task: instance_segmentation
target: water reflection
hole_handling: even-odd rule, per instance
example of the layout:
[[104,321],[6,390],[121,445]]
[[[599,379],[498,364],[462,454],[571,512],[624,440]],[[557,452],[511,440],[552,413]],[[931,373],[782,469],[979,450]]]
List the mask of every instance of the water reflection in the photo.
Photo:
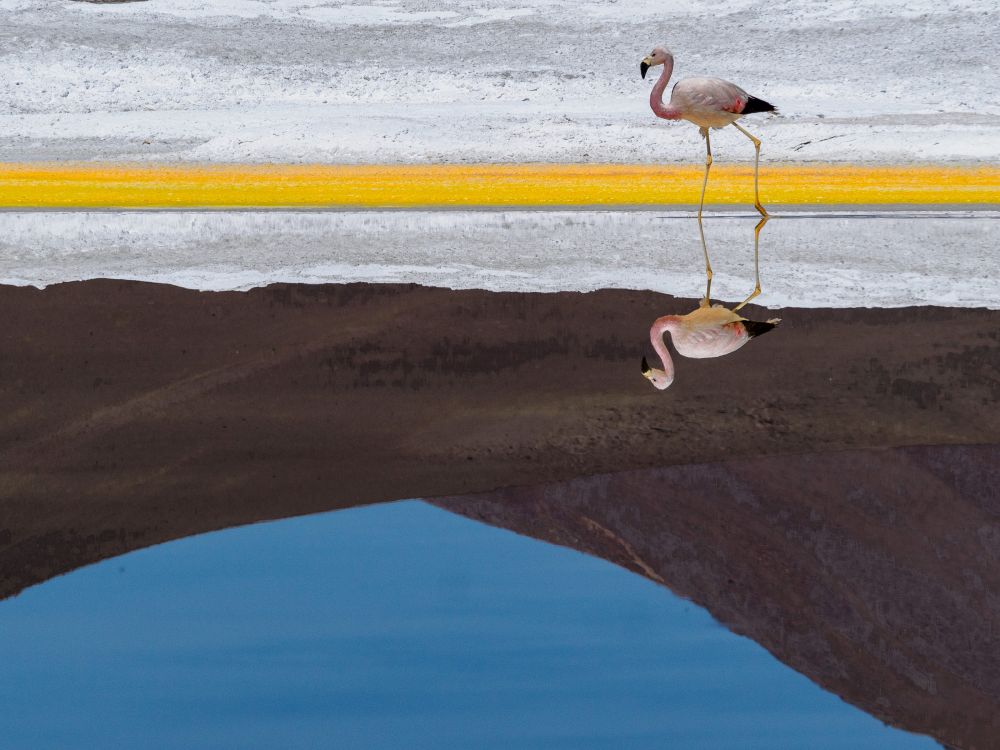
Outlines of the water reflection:
[[685,315],[668,315],[656,319],[650,329],[650,341],[662,364],[662,369],[650,367],[644,357],[641,364],[643,374],[658,390],[665,390],[673,383],[675,374],[673,362],[663,337],[668,332],[678,353],[689,358],[713,358],[732,353],[746,344],[750,339],[768,332],[781,322],[781,318],[772,318],[764,322],[752,321],[738,314],[741,309],[761,293],[759,266],[759,244],[760,232],[769,219],[765,214],[754,228],[754,255],[755,289],[747,298],[731,309],[719,304],[711,305],[711,288],[713,275],[701,217],[697,218],[706,271],[706,292],[697,309]]
[[861,748],[872,750],[930,748],[931,741],[887,728],[774,660],[759,645],[719,628],[703,610],[601,560],[483,525],[415,500],[245,527],[159,546],[77,572],[0,604],[0,692],[3,747],[37,750],[110,747],[311,749],[486,748],[659,749],[670,746],[777,750]]
[[752,638],[781,660],[827,689],[890,724],[933,736],[955,748],[989,748],[1000,734],[1000,605],[995,594],[1000,588],[1000,445],[908,448],[863,452],[811,453],[628,472],[435,501],[437,505],[470,518],[602,557],[700,604],[733,631]]
[[657,310],[686,304],[656,293],[610,290],[584,295],[501,294],[386,285],[284,285],[238,293],[211,294],[139,282],[91,281],[39,289],[0,287],[0,352],[0,595],[5,596],[82,564],[166,540],[244,522],[324,510],[358,502],[462,494],[516,484],[538,484],[592,474],[765,455],[923,444],[1000,443],[994,404],[1000,399],[997,313],[984,310],[927,308],[787,311],[796,324],[741,351],[739,369],[692,359],[665,401],[635,377],[636,337]]
[[[877,717],[963,747],[980,747],[1000,704],[996,579],[998,399],[997,313],[979,309],[791,310],[796,324],[740,353],[740,369],[691,361],[667,400],[635,378],[636,335],[658,311],[698,304],[648,292],[609,290],[588,294],[506,294],[386,285],[282,285],[240,293],[207,293],[138,282],[92,281],[39,289],[0,287],[0,351],[0,597],[6,598],[79,567],[153,545],[239,524],[409,497],[446,497],[449,510],[605,557],[697,601],[737,633],[747,634],[794,668]],[[530,496],[468,496],[517,484]]]

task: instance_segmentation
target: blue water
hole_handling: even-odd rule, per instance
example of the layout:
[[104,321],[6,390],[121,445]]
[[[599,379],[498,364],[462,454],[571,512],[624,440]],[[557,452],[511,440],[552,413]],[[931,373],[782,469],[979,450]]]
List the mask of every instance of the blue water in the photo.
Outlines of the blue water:
[[0,605],[0,748],[58,748],[512,748],[932,748],[934,742],[886,727],[777,662],[760,647],[721,628],[702,610],[655,585],[606,562],[479,524],[416,501],[357,509],[246,527],[174,542],[95,565],[36,587]]

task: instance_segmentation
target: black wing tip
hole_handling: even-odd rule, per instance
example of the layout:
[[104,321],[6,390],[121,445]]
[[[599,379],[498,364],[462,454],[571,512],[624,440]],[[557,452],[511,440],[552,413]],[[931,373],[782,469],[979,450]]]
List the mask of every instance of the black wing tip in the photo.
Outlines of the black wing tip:
[[743,324],[747,331],[749,338],[753,338],[764,334],[774,329],[780,323],[780,319],[772,319],[766,322],[748,320],[744,320]]
[[746,104],[741,113],[742,114],[748,114],[762,112],[778,112],[777,107],[761,99],[751,96],[749,96]]

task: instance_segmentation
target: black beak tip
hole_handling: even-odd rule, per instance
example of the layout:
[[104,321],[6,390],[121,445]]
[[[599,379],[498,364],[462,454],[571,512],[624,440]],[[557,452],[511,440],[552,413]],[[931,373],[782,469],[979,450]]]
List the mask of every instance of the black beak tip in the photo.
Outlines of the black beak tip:
[[641,362],[642,370],[642,374],[645,375],[650,372],[650,368],[644,355]]
[[640,62],[640,69],[641,77],[644,79],[649,67],[649,65],[644,62]]

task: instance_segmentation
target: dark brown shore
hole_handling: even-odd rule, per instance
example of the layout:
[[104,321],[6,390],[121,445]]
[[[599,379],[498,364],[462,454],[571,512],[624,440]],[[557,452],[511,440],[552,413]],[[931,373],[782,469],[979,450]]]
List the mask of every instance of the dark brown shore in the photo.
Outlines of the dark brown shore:
[[[857,561],[827,568],[810,561],[809,540],[794,530],[808,507],[842,530],[824,549],[834,558],[881,539],[876,523],[838,521],[850,502],[868,502],[888,519],[912,514],[913,497],[922,498],[921,523],[887,535],[879,553],[906,573],[920,554],[934,552],[933,531],[948,535],[949,550],[990,541],[998,526],[983,504],[996,501],[997,484],[967,483],[942,495],[914,495],[911,484],[880,483],[867,499],[858,466],[828,486],[823,477],[842,450],[861,450],[862,466],[881,467],[886,447],[1000,444],[1000,312],[958,309],[782,310],[783,326],[722,360],[677,360],[677,381],[667,393],[656,392],[638,373],[650,323],[658,315],[689,310],[696,303],[651,293],[609,290],[587,294],[500,294],[385,285],[280,285],[243,293],[203,293],[157,284],[104,280],[57,285],[46,289],[0,287],[0,414],[0,599],[80,566],[149,545],[239,524],[401,498],[454,496],[640,470],[728,472],[733,461],[764,461],[763,505],[736,506],[731,524],[710,513],[716,491],[689,496],[691,564],[711,572],[685,579],[655,539],[632,539],[609,519],[595,521],[633,546],[646,544],[654,575],[828,688],[900,727],[918,726],[896,703],[849,689],[865,679],[898,691],[913,683],[913,705],[935,722],[955,695],[950,680],[974,657],[991,666],[996,652],[979,653],[982,637],[955,624],[941,649],[966,648],[937,673],[918,659],[887,673],[871,653],[895,654],[891,632],[906,627],[906,616],[887,618],[885,603],[853,610],[848,578],[868,575]],[[978,605],[946,611],[994,624],[997,610],[993,575],[956,556],[960,569],[942,563],[934,591],[955,580],[982,587]],[[716,592],[730,577],[748,587],[746,596],[776,602],[774,611],[741,610]],[[739,518],[747,548],[721,566],[708,553]],[[813,600],[806,585],[815,574],[817,593],[843,575],[833,611],[794,612]],[[980,697],[962,697],[969,706],[999,706],[993,672],[970,677]],[[960,728],[935,735],[958,747],[984,747],[963,718]],[[592,540],[576,543],[524,523],[523,532],[615,558]],[[981,508],[948,527],[951,496]],[[818,648],[784,649],[781,633],[814,640]],[[878,582],[865,603],[895,596]],[[828,655],[822,643],[847,627]],[[746,579],[733,578],[730,567],[747,566]],[[763,631],[783,621],[773,639]],[[750,309],[757,320],[775,313]],[[908,583],[911,601],[922,587]],[[927,612],[939,606],[928,593]]]

